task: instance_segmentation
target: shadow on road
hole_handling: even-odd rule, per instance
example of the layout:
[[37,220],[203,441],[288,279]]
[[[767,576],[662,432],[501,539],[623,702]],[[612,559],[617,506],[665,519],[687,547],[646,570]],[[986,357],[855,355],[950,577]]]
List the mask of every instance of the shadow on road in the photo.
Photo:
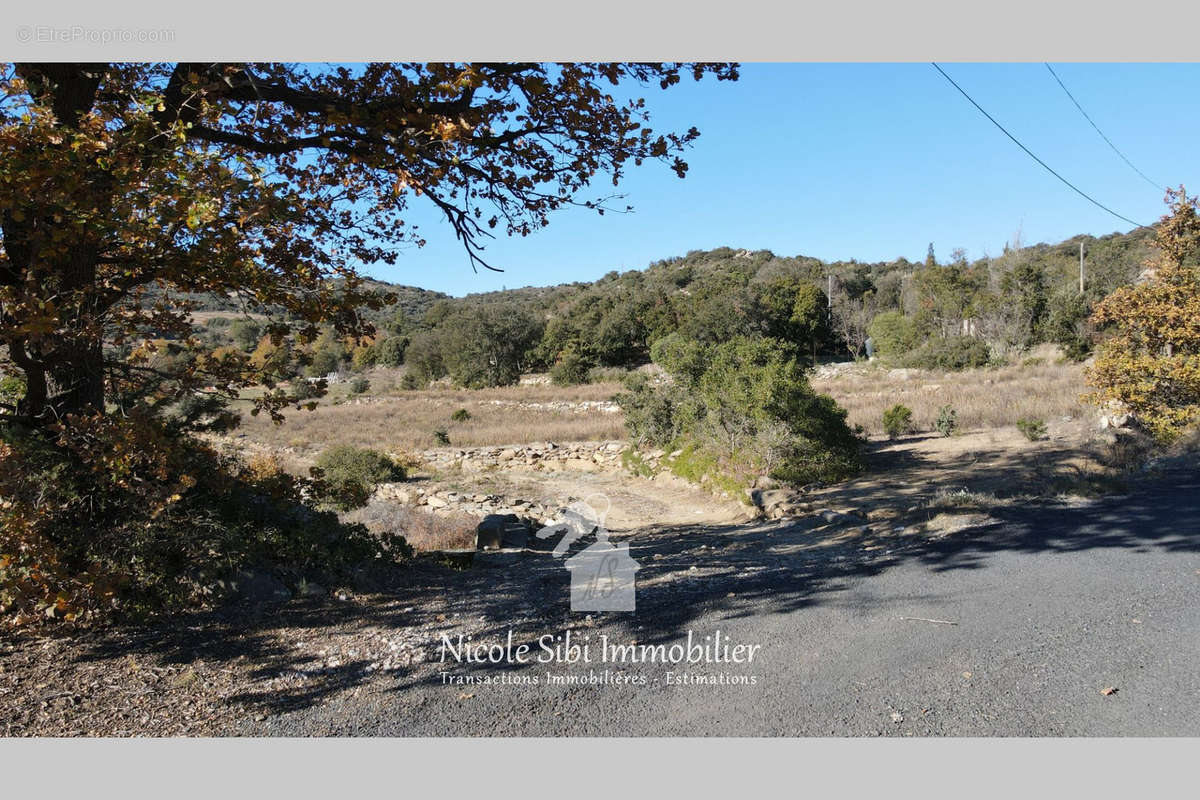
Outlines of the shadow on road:
[[[547,553],[534,553],[460,570],[425,560],[396,572],[372,594],[337,600],[294,601],[277,606],[232,607],[98,638],[81,659],[108,659],[152,652],[168,664],[216,664],[242,670],[248,679],[244,689],[226,699],[249,708],[272,712],[301,709],[369,681],[379,654],[366,651],[315,667],[312,654],[296,646],[312,636],[343,635],[354,641],[392,643],[408,632],[425,647],[440,634],[468,627],[476,642],[505,636],[511,628],[518,641],[533,643],[539,635],[599,623],[618,625],[643,644],[671,640],[703,614],[727,619],[753,615],[787,613],[832,600],[853,580],[876,575],[905,562],[917,562],[937,572],[983,568],[991,555],[1002,552],[1059,553],[1108,548],[1142,551],[1152,548],[1191,553],[1200,551],[1200,481],[1194,471],[1179,469],[1123,495],[1075,507],[1009,504],[989,509],[991,523],[938,537],[900,534],[889,523],[819,530],[802,520],[714,526],[675,526],[641,530],[629,538],[631,555],[639,562],[637,612],[607,615],[591,621],[569,612],[567,570]],[[389,672],[399,693],[429,678],[429,670],[394,659]],[[273,685],[274,678],[302,675],[293,685]],[[903,500],[911,504],[918,491]]]

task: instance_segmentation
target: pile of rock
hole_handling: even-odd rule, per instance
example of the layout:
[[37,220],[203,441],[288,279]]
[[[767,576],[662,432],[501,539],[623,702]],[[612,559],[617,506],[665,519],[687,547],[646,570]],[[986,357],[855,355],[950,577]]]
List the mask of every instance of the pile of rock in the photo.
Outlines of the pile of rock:
[[494,494],[463,492],[434,487],[428,489],[404,483],[385,483],[376,488],[375,499],[419,507],[431,512],[444,515],[463,514],[479,517],[511,514],[549,524],[559,512],[559,505],[542,503],[523,498],[512,498]]
[[491,405],[514,407],[531,410],[573,413],[585,413],[596,411],[603,413],[619,413],[621,409],[618,403],[611,401],[574,401],[560,400],[541,402],[496,399],[487,402]]
[[560,471],[571,470],[588,472],[617,471],[622,468],[621,454],[627,445],[619,441],[579,442],[559,444],[549,442],[505,447],[443,448],[425,451],[422,459],[435,470],[460,470],[466,472],[476,472],[505,468],[538,471]]
[[1100,429],[1123,429],[1133,427],[1136,422],[1134,415],[1125,405],[1116,401],[1109,401],[1102,406],[1099,412],[1098,425]]

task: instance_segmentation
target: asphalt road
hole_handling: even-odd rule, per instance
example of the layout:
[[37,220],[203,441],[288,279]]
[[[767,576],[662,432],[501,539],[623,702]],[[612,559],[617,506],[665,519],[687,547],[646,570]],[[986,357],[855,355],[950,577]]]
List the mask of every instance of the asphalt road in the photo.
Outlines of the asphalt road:
[[[785,555],[786,528],[731,537],[729,531],[664,531],[635,538],[633,552],[646,565],[657,551],[690,557],[701,567],[691,581],[659,581],[640,573],[637,613],[600,615],[589,624],[581,615],[566,616],[549,632],[591,637],[590,663],[510,666],[427,665],[408,674],[393,674],[300,708],[273,715],[244,732],[271,735],[468,735],[1133,736],[1200,735],[1200,481],[1193,472],[1179,472],[1133,494],[1083,507],[1009,510],[1000,523],[905,547],[822,553],[818,559]],[[673,644],[685,641],[689,630],[697,641],[718,631],[731,644],[761,645],[751,663],[621,665],[599,661],[599,641]],[[595,676],[600,685],[548,685],[549,675]],[[676,685],[666,673],[714,676],[725,683]],[[448,684],[442,673],[493,680],[469,685]],[[522,630],[520,641],[536,643],[536,635]]]

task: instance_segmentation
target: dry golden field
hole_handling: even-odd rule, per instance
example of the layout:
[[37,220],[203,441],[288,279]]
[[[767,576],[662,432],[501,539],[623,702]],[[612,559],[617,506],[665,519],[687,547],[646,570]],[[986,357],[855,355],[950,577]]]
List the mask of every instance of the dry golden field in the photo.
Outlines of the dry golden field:
[[[1108,489],[1116,457],[1096,429],[1094,411],[1080,399],[1085,392],[1082,365],[1064,362],[1053,349],[1042,349],[1009,366],[954,372],[895,369],[860,362],[825,365],[815,370],[812,385],[847,409],[850,425],[861,425],[870,436],[868,472],[856,479],[820,490],[819,501],[834,508],[869,508],[901,516],[940,514],[943,505],[989,507],[1017,496],[1088,494]],[[233,442],[245,452],[270,451],[288,471],[304,475],[320,452],[333,444],[349,444],[393,453],[421,451],[441,446],[433,432],[444,429],[454,447],[626,439],[623,416],[611,401],[622,388],[617,382],[565,387],[539,382],[479,391],[441,387],[419,390],[398,389],[403,370],[374,370],[367,393],[353,395],[346,383],[334,384],[315,412],[291,410],[282,426],[247,415]],[[447,473],[417,468],[416,478],[455,491],[552,500],[594,491],[602,480],[604,494],[620,499],[621,509],[644,509],[638,524],[660,523],[677,511],[693,521],[704,505],[697,492],[674,498],[666,485],[626,475],[526,474],[519,467],[499,473]],[[471,547],[474,518],[460,514],[444,514],[378,499],[346,517],[376,530],[401,530],[419,550]],[[883,411],[900,402],[913,410],[914,432],[895,440],[886,440],[882,428]],[[947,404],[957,411],[958,434],[948,438],[932,433],[940,408]],[[1014,426],[1022,416],[1045,421],[1048,434],[1031,443]],[[452,414],[461,408],[471,416],[454,422]]]
[[[433,431],[444,428],[452,444],[465,447],[545,441],[582,441],[621,439],[626,436],[621,412],[607,411],[593,404],[607,405],[622,388],[617,382],[565,387],[546,384],[522,385],[481,390],[442,388],[406,391],[394,388],[397,381],[394,370],[370,372],[371,388],[365,395],[351,396],[343,383],[334,385],[315,411],[288,410],[286,422],[277,426],[264,416],[245,415],[239,432],[255,443],[274,448],[289,448],[301,455],[314,455],[331,444],[341,443],[384,450],[422,450],[438,446]],[[453,422],[451,416],[457,409],[467,409],[469,421]]]
[[913,409],[913,424],[919,430],[932,430],[941,405],[949,405],[956,410],[959,429],[966,431],[1011,427],[1018,418],[1029,417],[1050,421],[1067,417],[1078,418],[1088,413],[1090,408],[1080,399],[1086,390],[1082,365],[1068,362],[1059,363],[1053,355],[1035,356],[1015,365],[955,372],[933,372],[921,370],[889,370],[871,365],[850,365],[832,377],[815,377],[811,383],[819,392],[830,394],[847,412],[850,425],[861,425],[869,434],[883,434],[882,417],[884,410],[898,403]]
[[[376,370],[368,374],[372,387],[363,395],[351,395],[346,384],[334,384],[315,411],[290,410],[283,425],[274,425],[267,417],[244,414],[241,439],[275,450],[284,449],[303,459],[313,457],[328,445],[341,443],[392,451],[422,450],[439,446],[433,431],[444,428],[452,445],[463,447],[551,442],[625,439],[623,416],[610,402],[622,387],[615,382],[565,387],[542,383],[478,390],[443,387],[408,391],[397,388],[402,370]],[[956,409],[959,431],[973,431],[1011,428],[1018,418],[1031,417],[1051,422],[1088,416],[1091,410],[1080,398],[1085,392],[1082,365],[1063,361],[1049,348],[1010,366],[954,372],[934,372],[914,369],[890,370],[874,364],[846,364],[820,368],[812,381],[814,388],[833,397],[847,411],[850,425],[861,425],[869,435],[882,435],[882,412],[899,402],[911,408],[916,431],[931,431],[942,405]],[[455,422],[450,417],[458,409],[466,409],[471,419]]]

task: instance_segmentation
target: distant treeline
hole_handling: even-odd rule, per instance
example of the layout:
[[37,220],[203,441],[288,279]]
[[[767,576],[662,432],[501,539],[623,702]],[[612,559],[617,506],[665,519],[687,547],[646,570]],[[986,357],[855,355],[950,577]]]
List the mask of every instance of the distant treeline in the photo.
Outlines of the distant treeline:
[[[1152,248],[1153,229],[1143,228],[1127,234],[1073,238],[1058,244],[1023,246],[1016,240],[999,255],[968,262],[960,249],[938,259],[932,243],[923,264],[900,258],[890,262],[824,261],[804,256],[782,257],[769,252],[719,248],[655,262],[645,269],[610,273],[594,282],[490,292],[455,298],[423,290],[379,284],[378,288],[399,294],[400,301],[377,315],[373,342],[345,342],[327,334],[295,355],[295,371],[317,376],[330,372],[407,364],[407,382],[414,387],[447,376],[462,386],[479,387],[512,383],[525,371],[549,371],[559,383],[581,382],[603,368],[633,368],[650,361],[652,344],[672,334],[705,346],[741,337],[766,337],[786,344],[798,360],[863,357],[870,338],[876,355],[895,364],[949,368],[973,366],[1004,359],[1039,342],[1059,342],[1072,357],[1085,357],[1095,341],[1086,321],[1094,304],[1117,287],[1134,282]],[[206,332],[216,345],[237,346],[264,358],[278,356],[258,322],[209,320]],[[1085,250],[1085,292],[1079,292],[1079,243]],[[222,297],[209,310],[224,311],[236,304]]]

